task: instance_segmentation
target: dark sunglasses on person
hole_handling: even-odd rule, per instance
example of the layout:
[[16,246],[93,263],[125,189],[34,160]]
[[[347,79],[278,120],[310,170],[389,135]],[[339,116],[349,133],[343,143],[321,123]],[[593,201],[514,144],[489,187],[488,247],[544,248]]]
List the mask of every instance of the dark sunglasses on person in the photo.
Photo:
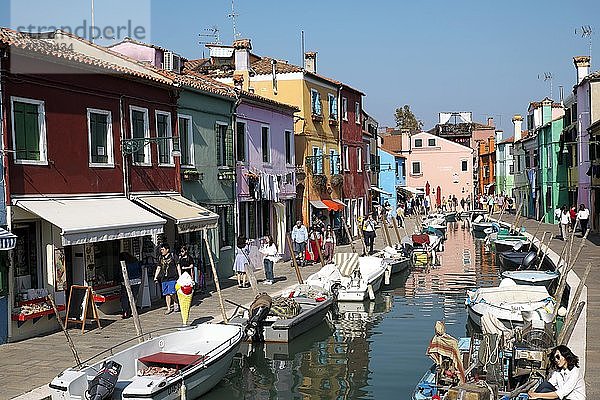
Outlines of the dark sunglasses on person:
[[555,360],[559,361],[561,358],[562,357],[560,353],[559,355],[558,353],[554,355]]

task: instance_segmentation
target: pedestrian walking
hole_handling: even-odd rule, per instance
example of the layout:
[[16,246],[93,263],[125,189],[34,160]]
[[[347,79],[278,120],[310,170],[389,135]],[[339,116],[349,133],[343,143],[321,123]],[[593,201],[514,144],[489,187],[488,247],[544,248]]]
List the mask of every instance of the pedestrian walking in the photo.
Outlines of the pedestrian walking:
[[430,202],[428,197],[425,197],[423,203],[423,204],[425,211],[425,215],[428,215],[429,213],[430,206]]
[[307,229],[300,220],[298,220],[292,230],[291,236],[293,244],[293,250],[297,260],[303,264],[308,238],[308,233]]
[[561,234],[563,241],[566,241],[568,237],[569,226],[570,222],[570,213],[565,204],[561,209],[561,221],[560,219],[561,227]]
[[278,250],[273,240],[272,236],[268,236],[266,241],[261,248],[260,251],[265,257],[263,261],[264,268],[265,274],[265,279],[264,284],[271,285],[274,283],[274,263],[279,261]]
[[[181,274],[181,270],[176,262],[174,255],[170,252],[170,247],[168,243],[163,243],[160,247],[160,255],[158,261],[158,266],[155,273],[154,279],[155,283],[160,281],[163,296],[165,296],[166,306],[165,316],[173,312],[173,311],[178,312],[179,308],[175,287],[176,282]],[[171,306],[173,303],[173,309]]]
[[577,214],[577,219],[579,219],[581,228],[582,236],[584,235],[587,230],[589,220],[590,212],[586,207],[584,204],[580,204],[578,213]]
[[376,224],[372,214],[369,214],[367,218],[363,222],[362,226],[363,236],[365,243],[365,245],[368,249],[369,255],[373,253],[373,248],[374,240],[376,236]]
[[457,195],[453,195],[452,200],[453,207],[453,211],[456,212],[458,207],[458,200],[456,196]]
[[479,205],[480,209],[484,210],[485,208],[486,203],[486,199],[484,195],[481,195],[479,199]]
[[570,227],[571,231],[574,231],[577,217],[577,207],[578,206],[574,205],[570,208],[569,212],[570,220]]
[[179,268],[181,271],[181,273],[186,272],[188,273],[194,282],[196,282],[195,277],[194,265],[194,261],[192,257],[189,253],[189,249],[188,249],[187,245],[183,245],[180,250],[180,255],[178,261]]
[[330,263],[332,260],[336,243],[336,239],[335,234],[332,229],[330,225],[328,225],[325,231],[324,236],[324,255],[325,263]]
[[489,195],[487,201],[488,206],[488,210],[489,214],[492,214],[494,210],[494,207],[495,201],[493,196]]
[[562,208],[557,207],[554,211],[554,215],[556,222],[557,220],[558,232],[558,236],[562,237],[561,217],[562,213]]
[[460,203],[462,211],[466,211],[465,205],[465,201],[464,196],[462,199],[461,197]]
[[399,228],[403,226],[403,221],[405,213],[405,209],[403,203],[400,203],[396,211],[396,217]]
[[237,240],[235,252],[235,257],[233,266],[233,270],[236,274],[237,281],[239,289],[247,288],[251,286],[247,281],[247,277],[246,270],[249,266],[249,250],[247,246],[247,239],[243,236],[239,236]]
[[[119,261],[125,261],[129,282],[134,299],[137,298],[141,282],[142,271],[141,266],[138,260],[128,252],[123,252],[119,254]],[[120,297],[122,313],[122,318],[124,319],[132,317],[132,309],[124,282],[122,273],[118,273],[117,276],[120,277],[121,283],[121,290]]]

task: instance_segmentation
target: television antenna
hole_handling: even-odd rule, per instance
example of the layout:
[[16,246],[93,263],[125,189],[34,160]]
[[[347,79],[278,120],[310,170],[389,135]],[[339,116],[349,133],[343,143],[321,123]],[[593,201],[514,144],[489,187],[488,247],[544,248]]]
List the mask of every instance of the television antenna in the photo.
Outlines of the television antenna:
[[233,39],[234,41],[241,37],[241,33],[237,32],[236,27],[236,18],[240,15],[235,12],[234,3],[235,0],[231,0],[231,13],[226,16],[232,20],[233,30]]
[[585,25],[575,29],[575,35],[579,35],[583,38],[588,38],[589,40],[589,51],[590,63],[591,65],[592,49],[592,37],[593,31],[591,26],[589,25]]
[[540,79],[544,81],[545,82],[549,82],[550,84],[550,99],[552,99],[553,91],[553,76],[551,72],[545,72],[541,74],[538,74],[538,79]]
[[[209,28],[205,28],[203,32],[205,32],[198,35],[198,36],[203,39],[198,43],[201,44],[221,44],[220,39],[220,34],[219,36],[220,29],[215,25],[213,25],[213,26]],[[210,41],[209,38],[213,38]]]

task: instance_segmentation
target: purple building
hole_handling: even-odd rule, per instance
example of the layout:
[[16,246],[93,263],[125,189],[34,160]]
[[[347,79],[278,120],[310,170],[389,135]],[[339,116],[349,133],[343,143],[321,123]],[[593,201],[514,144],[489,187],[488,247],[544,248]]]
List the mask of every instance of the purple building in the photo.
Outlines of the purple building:
[[280,252],[285,252],[285,234],[290,231],[295,220],[294,214],[296,193],[293,122],[293,114],[298,110],[294,107],[280,103],[246,92],[241,93],[241,102],[237,108],[235,122],[235,140],[238,234],[243,235],[250,239],[255,239],[270,235],[274,240]]

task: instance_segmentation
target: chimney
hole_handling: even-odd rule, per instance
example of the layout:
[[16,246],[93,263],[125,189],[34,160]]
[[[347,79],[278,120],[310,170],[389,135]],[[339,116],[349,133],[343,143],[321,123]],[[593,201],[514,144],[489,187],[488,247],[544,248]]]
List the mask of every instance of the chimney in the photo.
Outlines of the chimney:
[[503,131],[501,130],[496,130],[495,133],[495,143],[496,145],[502,141],[503,139]]
[[521,115],[515,115],[512,119],[512,121],[514,125],[514,142],[515,142],[521,139],[522,126],[523,118]]
[[309,72],[314,73],[316,73],[317,61],[317,53],[315,52],[306,52],[304,56],[305,57],[304,64],[304,69]]
[[577,84],[580,84],[585,77],[589,74],[590,60],[590,56],[576,56],[572,58],[577,71]]
[[488,117],[487,121],[487,125],[490,127],[494,127],[494,118],[492,117]]
[[233,42],[233,45],[235,53],[234,60],[235,58],[235,71],[248,71],[250,67],[250,51],[252,48],[250,39],[238,39]]
[[244,77],[243,75],[238,73],[234,73],[233,78],[234,87],[237,89],[242,90],[243,88],[244,81]]

